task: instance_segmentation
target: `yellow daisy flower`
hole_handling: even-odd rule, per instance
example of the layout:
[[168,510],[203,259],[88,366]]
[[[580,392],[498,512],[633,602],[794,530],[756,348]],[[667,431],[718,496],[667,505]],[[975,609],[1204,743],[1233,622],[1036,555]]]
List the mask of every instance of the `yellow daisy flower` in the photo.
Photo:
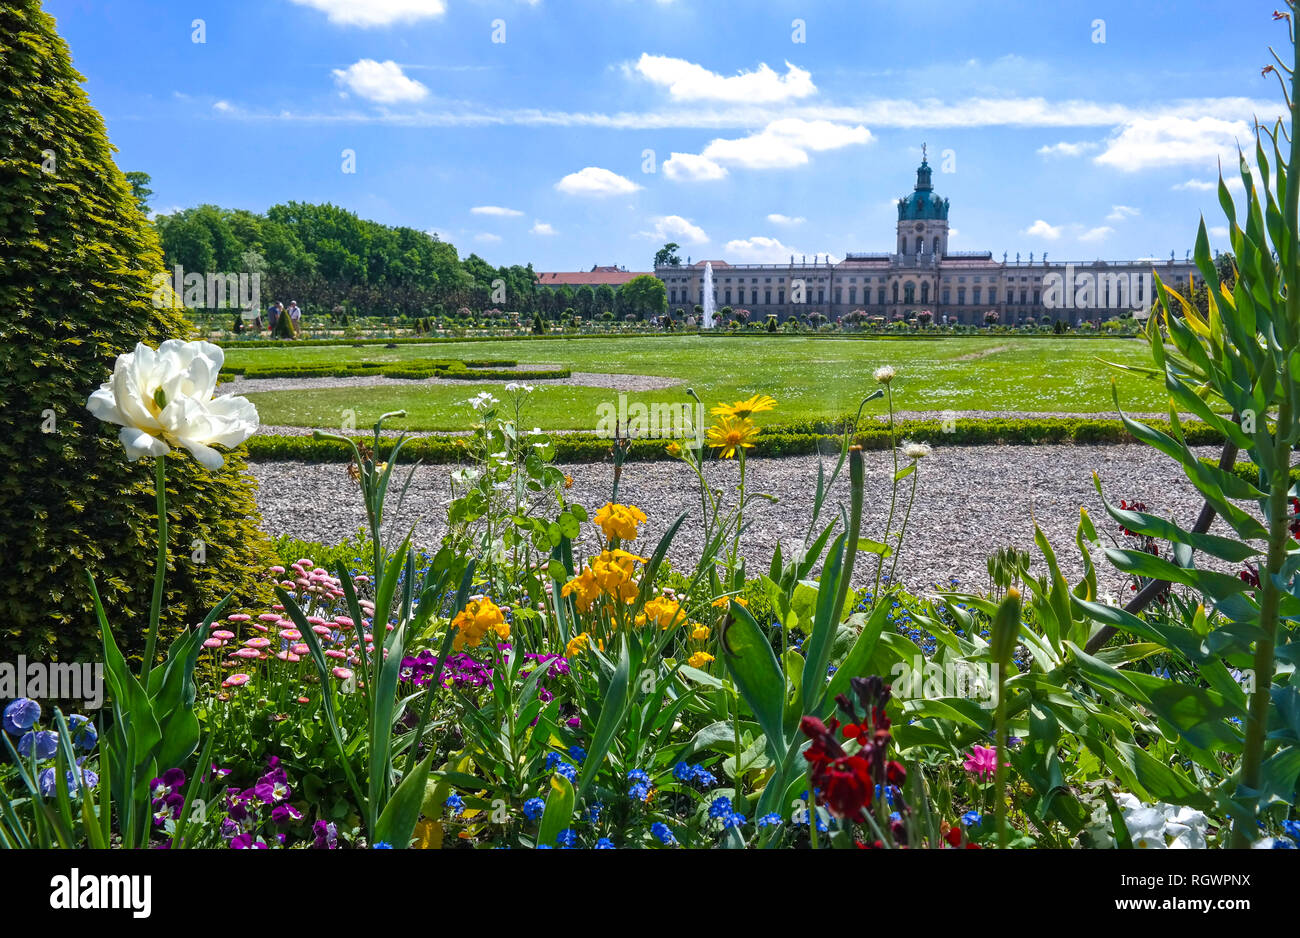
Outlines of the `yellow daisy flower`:
[[747,419],[738,419],[724,415],[719,422],[706,431],[706,438],[710,447],[719,450],[720,457],[724,459],[734,458],[738,450],[753,447],[753,441],[759,432],[757,427]]
[[742,420],[748,420],[753,414],[775,409],[777,403],[775,399],[767,395],[756,394],[747,400],[735,402],[731,405],[721,404],[711,409],[710,413],[716,416],[730,416]]

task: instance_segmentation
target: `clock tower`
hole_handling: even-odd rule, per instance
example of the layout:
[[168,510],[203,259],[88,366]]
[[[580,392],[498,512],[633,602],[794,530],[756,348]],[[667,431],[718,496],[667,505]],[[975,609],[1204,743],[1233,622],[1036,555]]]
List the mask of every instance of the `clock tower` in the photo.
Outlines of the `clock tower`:
[[939,259],[947,252],[949,203],[947,199],[941,199],[934,193],[931,178],[932,172],[925,155],[925,148],[923,144],[923,160],[917,170],[917,179],[914,192],[898,201],[897,254],[909,257],[929,258],[933,262]]

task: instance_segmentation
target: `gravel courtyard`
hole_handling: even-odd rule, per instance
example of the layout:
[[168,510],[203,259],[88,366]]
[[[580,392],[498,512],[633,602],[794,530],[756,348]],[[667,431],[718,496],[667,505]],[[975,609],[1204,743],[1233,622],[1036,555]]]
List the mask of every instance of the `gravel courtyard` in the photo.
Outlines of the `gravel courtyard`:
[[[1036,518],[1054,546],[1068,578],[1083,572],[1073,540],[1081,506],[1087,508],[1103,537],[1119,532],[1100,504],[1090,476],[1096,470],[1110,499],[1142,500],[1150,510],[1190,526],[1201,506],[1200,496],[1171,461],[1143,445],[1102,446],[975,446],[938,449],[921,463],[916,498],[898,568],[900,579],[917,590],[956,577],[973,590],[987,586],[986,557],[997,548],[1011,543],[1034,554],[1032,519]],[[354,533],[365,521],[357,490],[342,464],[258,462],[250,469],[261,484],[258,498],[267,530],[310,540],[337,541]],[[753,501],[743,545],[753,574],[767,567],[778,540],[786,546],[801,541],[808,526],[817,475],[817,457],[753,459],[747,464],[748,489],[777,496],[778,502]],[[698,485],[692,471],[678,462],[626,463],[618,500],[640,506],[647,513],[650,545],[682,510],[690,512],[669,555],[680,566],[698,557],[702,537]],[[420,466],[400,513],[391,511],[387,522],[405,527],[415,522],[419,544],[435,546],[449,500],[448,476],[453,466]],[[889,508],[890,454],[867,452],[867,490],[862,533],[879,541]],[[593,511],[609,498],[612,464],[586,463],[561,466],[575,481],[568,495]],[[708,477],[714,487],[732,493],[738,476],[736,462],[709,462]],[[824,519],[828,522],[847,499],[847,465],[832,492]],[[1102,577],[1102,586],[1120,595],[1127,591],[1127,581],[1111,571]],[[875,562],[860,563],[861,582]],[[903,484],[900,501],[906,499],[908,480]],[[1229,533],[1217,520],[1214,531]]]

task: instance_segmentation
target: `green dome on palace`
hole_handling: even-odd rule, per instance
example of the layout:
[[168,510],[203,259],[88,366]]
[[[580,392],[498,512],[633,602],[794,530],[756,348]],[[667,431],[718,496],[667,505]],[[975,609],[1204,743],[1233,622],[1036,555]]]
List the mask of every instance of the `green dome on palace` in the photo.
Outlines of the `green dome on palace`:
[[931,168],[924,158],[917,171],[917,181],[914,192],[898,201],[899,220],[946,220],[948,216],[949,203],[947,199],[940,198],[933,191],[931,180]]

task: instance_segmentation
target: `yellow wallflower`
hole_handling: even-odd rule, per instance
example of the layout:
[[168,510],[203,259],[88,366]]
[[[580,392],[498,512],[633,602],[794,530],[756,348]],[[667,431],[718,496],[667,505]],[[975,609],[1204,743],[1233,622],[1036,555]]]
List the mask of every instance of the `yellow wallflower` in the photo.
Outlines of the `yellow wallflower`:
[[701,669],[714,660],[714,656],[702,651],[696,651],[688,660],[688,665],[694,668]]
[[489,632],[495,632],[500,639],[508,639],[510,635],[510,626],[505,621],[501,609],[489,599],[485,598],[470,601],[463,610],[454,617],[452,624],[458,631],[453,641],[453,650],[462,651],[466,646],[477,647]]
[[679,456],[682,452],[681,447],[677,442],[670,442],[666,447],[666,451],[670,456],[675,457]]
[[590,646],[590,637],[588,633],[584,632],[573,637],[566,645],[566,657],[575,657]]
[[720,450],[720,457],[726,459],[734,458],[738,449],[753,448],[753,441],[759,430],[749,419],[739,419],[729,416],[722,416],[718,423],[707,429],[706,436],[709,447]]
[[693,627],[690,634],[691,639],[702,641],[707,640],[710,634],[710,628],[706,625],[699,623],[693,623]]
[[645,615],[663,629],[669,628],[676,621],[680,621],[680,605],[675,601],[666,597],[659,596],[648,601],[644,607]]
[[584,567],[580,574],[562,586],[561,595],[565,597],[576,593],[576,608],[581,612],[589,612],[600,593],[600,587],[596,580],[595,575],[590,567]]
[[710,604],[714,607],[721,608],[726,608],[733,601],[739,605],[748,607],[748,602],[745,598],[737,596],[724,596],[716,599]]
[[576,595],[576,605],[580,612],[589,612],[597,599],[603,594],[625,603],[631,603],[639,593],[639,585],[634,578],[636,562],[646,562],[644,558],[619,549],[604,551],[590,562],[579,574],[563,586],[561,592],[562,596]]
[[632,540],[636,538],[638,525],[646,522],[646,515],[635,506],[607,503],[594,515],[594,520],[608,539]]
[[646,562],[644,558],[619,549],[604,551],[589,564],[594,577],[602,592],[619,601],[629,603],[633,601],[639,592],[639,586],[634,580],[634,564],[639,561]]
[[720,404],[711,409],[710,413],[716,416],[728,416],[743,420],[749,419],[753,414],[775,409],[777,403],[775,399],[767,395],[756,394],[747,400],[734,402],[732,405]]

